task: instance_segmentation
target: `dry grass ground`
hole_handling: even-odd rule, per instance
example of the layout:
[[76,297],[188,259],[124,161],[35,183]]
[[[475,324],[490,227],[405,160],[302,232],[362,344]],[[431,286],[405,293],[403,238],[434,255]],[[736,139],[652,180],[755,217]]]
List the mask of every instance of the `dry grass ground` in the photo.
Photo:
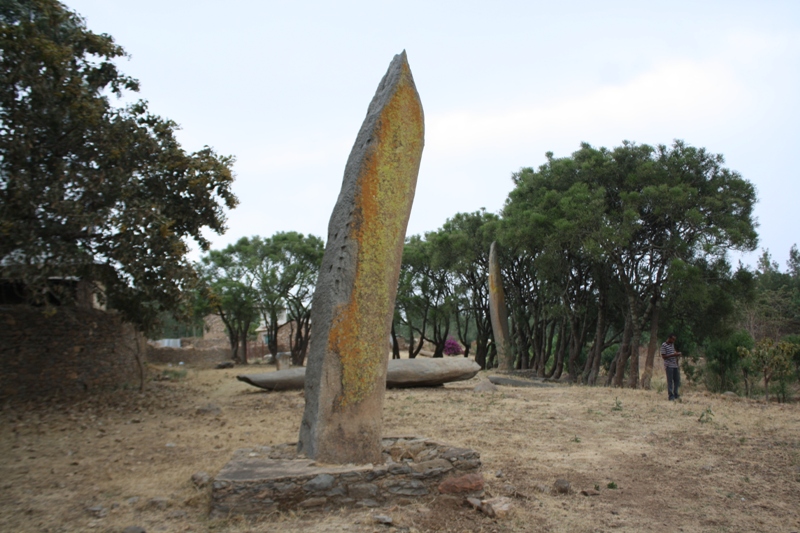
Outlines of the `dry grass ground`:
[[[513,496],[515,508],[509,517],[494,521],[463,505],[459,498],[425,499],[386,509],[272,515],[253,522],[235,518],[214,522],[207,520],[209,489],[197,490],[189,479],[194,472],[205,471],[213,476],[239,447],[296,441],[304,401],[300,392],[265,393],[233,379],[241,370],[190,370],[182,380],[150,382],[145,396],[130,391],[68,404],[7,404],[0,414],[0,532],[120,532],[127,526],[140,525],[150,532],[217,531],[225,533],[288,531],[477,531],[496,532],[527,531],[570,532],[611,531],[800,531],[800,405],[769,404],[685,390],[683,403],[667,402],[665,392],[564,386],[501,389],[491,393],[474,393],[471,388],[486,375],[442,389],[388,390],[385,408],[385,433],[428,436],[481,451],[488,494]],[[555,495],[542,491],[560,477],[571,482],[573,494]],[[375,512],[392,517],[392,527],[376,524]],[[213,403],[221,412],[199,413],[198,407]],[[598,489],[599,496],[582,496],[582,489]],[[270,367],[253,367],[254,373]]]

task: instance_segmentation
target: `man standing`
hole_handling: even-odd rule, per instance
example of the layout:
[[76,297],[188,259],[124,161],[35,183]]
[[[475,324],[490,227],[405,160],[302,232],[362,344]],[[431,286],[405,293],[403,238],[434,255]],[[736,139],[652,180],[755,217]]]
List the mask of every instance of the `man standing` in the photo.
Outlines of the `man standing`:
[[667,340],[661,346],[660,352],[663,359],[666,372],[669,401],[681,399],[678,393],[680,383],[680,374],[679,370],[678,359],[682,354],[675,351],[674,343],[676,339],[675,334],[670,334]]

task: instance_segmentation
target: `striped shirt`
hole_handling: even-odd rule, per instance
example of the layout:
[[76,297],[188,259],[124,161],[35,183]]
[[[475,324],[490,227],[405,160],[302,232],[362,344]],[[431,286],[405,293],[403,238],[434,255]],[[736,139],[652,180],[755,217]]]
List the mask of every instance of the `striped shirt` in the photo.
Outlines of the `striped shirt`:
[[675,351],[674,344],[670,344],[665,341],[661,346],[660,352],[664,361],[665,368],[679,368],[676,355],[674,357]]

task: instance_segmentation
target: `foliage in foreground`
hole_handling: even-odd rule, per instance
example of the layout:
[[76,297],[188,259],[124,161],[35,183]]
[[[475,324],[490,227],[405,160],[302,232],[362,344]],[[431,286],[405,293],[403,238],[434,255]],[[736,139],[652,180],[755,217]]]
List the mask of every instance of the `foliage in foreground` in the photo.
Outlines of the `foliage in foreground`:
[[63,303],[72,297],[52,280],[81,280],[95,283],[113,307],[142,329],[152,329],[162,311],[181,309],[187,289],[196,280],[193,266],[187,259],[187,239],[192,239],[204,249],[210,244],[201,231],[224,232],[223,207],[233,208],[238,201],[231,190],[233,158],[220,156],[208,147],[189,155],[175,139],[176,123],[149,113],[146,102],[140,101],[123,108],[112,108],[108,96],[138,91],[138,82],[120,73],[113,61],[126,53],[110,36],[89,31],[83,19],[54,0],[3,1],[0,5],[0,237],[0,278],[11,280],[24,298],[35,304]]

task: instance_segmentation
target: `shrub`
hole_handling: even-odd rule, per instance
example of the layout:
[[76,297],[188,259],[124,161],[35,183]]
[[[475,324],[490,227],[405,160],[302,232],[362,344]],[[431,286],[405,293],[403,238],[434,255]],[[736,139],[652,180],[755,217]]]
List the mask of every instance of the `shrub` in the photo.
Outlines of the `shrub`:
[[449,337],[445,342],[443,352],[444,354],[449,356],[454,355],[461,355],[463,352],[461,345],[453,337]]

